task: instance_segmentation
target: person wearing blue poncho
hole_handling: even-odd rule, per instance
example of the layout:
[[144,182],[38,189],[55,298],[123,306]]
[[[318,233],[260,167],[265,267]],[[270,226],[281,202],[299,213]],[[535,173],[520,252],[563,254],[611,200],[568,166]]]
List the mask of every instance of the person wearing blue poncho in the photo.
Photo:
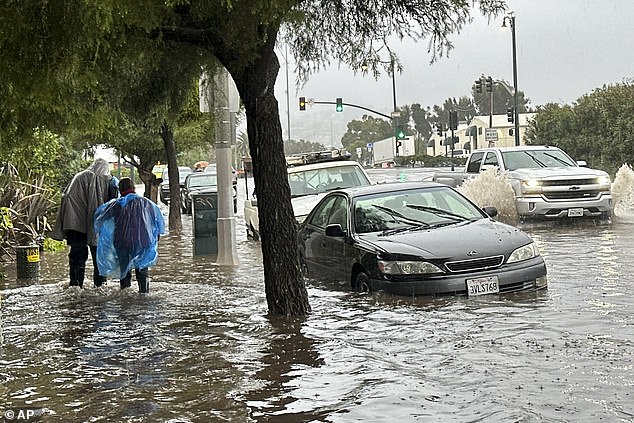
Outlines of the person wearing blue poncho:
[[158,256],[157,248],[159,236],[165,231],[164,219],[158,206],[150,200],[136,194],[134,186],[130,178],[122,178],[119,183],[120,197],[102,205],[96,210],[94,223],[95,231],[98,235],[97,261],[99,270],[102,275],[120,279],[121,289],[131,287],[131,272],[134,268],[140,293],[149,293],[149,268],[156,263]]

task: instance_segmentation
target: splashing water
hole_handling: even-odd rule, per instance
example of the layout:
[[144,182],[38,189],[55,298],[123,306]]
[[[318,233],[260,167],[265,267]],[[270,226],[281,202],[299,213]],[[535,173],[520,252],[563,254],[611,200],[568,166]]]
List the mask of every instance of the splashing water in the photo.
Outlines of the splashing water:
[[496,168],[492,168],[480,173],[475,177],[466,181],[458,190],[480,207],[489,206],[495,206],[498,210],[498,214],[495,219],[502,222],[515,225],[520,221],[515,203],[515,193],[507,177],[502,173],[498,172]]
[[624,164],[617,172],[612,186],[613,208],[613,213],[619,220],[634,221],[634,171],[629,164]]

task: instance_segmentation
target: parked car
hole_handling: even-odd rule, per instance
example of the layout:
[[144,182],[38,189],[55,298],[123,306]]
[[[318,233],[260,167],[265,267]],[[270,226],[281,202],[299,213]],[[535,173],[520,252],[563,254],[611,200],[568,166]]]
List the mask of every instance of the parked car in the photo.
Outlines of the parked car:
[[[210,172],[195,172],[188,175],[185,179],[184,185],[181,189],[182,208],[182,212],[188,214],[192,214],[192,197],[196,194],[209,193],[213,192],[217,193],[218,188],[217,183],[217,174]],[[237,192],[235,186],[232,188],[233,194],[233,198],[234,214],[237,210]]]
[[[168,205],[170,196],[169,180],[169,176],[167,167],[163,169],[161,179],[162,177],[162,181],[160,185],[159,192],[160,199],[164,204]],[[186,176],[193,172],[190,167],[184,166],[178,166],[179,176],[179,186],[183,187],[185,180]]]
[[492,220],[498,210],[490,206],[481,209],[451,187],[431,182],[383,184],[333,191],[323,198],[300,226],[298,237],[301,266],[307,276],[317,280],[343,283],[353,289],[361,291],[382,291],[405,296],[451,294],[468,296],[543,289],[547,287],[547,268],[537,246],[529,236],[517,228]]
[[[350,155],[343,150],[331,150],[327,151],[308,153],[286,157],[287,163],[288,180],[291,193],[291,199],[294,215],[297,221],[301,222],[324,195],[327,191],[356,186],[371,185],[371,180],[363,168],[358,162],[349,160]],[[244,204],[244,217],[247,230],[247,236],[258,239],[260,234],[259,225],[258,202],[254,192],[251,198],[247,199]]]

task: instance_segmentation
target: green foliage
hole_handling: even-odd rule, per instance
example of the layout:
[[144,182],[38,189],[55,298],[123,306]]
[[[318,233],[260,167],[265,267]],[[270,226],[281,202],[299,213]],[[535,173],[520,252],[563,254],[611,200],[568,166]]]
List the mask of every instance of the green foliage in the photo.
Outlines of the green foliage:
[[361,120],[353,120],[348,123],[347,127],[347,131],[343,136],[341,140],[343,147],[352,152],[358,147],[365,148],[367,143],[372,143],[389,137],[394,135],[394,130],[390,121],[381,118],[377,118],[367,115],[363,115]]
[[290,155],[295,154],[312,152],[323,151],[327,149],[323,144],[315,142],[311,142],[304,140],[290,140],[290,143],[287,139],[284,143],[284,151],[286,155]]
[[61,251],[65,249],[66,247],[66,241],[58,241],[48,237],[46,237],[43,241],[43,247],[45,251]]
[[634,159],[634,144],[630,140],[634,131],[634,83],[624,81],[624,83],[605,86],[583,96],[571,105],[561,105],[553,103],[538,107],[535,118],[529,125],[527,132],[527,143],[535,145],[549,144],[562,148],[576,160],[585,160],[589,166],[603,169],[614,175],[620,166],[625,163],[631,163]]

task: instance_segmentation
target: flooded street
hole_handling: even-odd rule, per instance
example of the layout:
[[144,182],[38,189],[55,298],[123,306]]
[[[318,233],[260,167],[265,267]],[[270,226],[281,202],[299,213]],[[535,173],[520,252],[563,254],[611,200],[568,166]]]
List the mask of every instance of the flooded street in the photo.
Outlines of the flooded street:
[[[259,242],[247,240],[242,213],[245,180],[241,180],[236,239],[240,264],[235,267],[216,266],[212,257],[194,257],[191,236],[191,216],[183,216],[185,232],[182,236],[166,235],[159,242],[159,264],[151,270],[150,295],[141,297],[134,288],[121,292],[115,282],[101,288],[68,289],[67,252],[43,253],[38,283],[16,281],[13,265],[6,268],[7,278],[1,288],[4,344],[0,349],[0,411],[30,409],[42,414],[43,422],[469,422],[634,422],[634,311],[633,280],[634,222],[618,217],[610,224],[530,224],[522,226],[537,242],[548,266],[549,288],[543,292],[469,298],[411,298],[353,293],[346,287],[320,285],[307,280],[312,312],[306,319],[270,319],[267,313]],[[372,179],[420,180],[427,176],[422,169],[370,171]]]

